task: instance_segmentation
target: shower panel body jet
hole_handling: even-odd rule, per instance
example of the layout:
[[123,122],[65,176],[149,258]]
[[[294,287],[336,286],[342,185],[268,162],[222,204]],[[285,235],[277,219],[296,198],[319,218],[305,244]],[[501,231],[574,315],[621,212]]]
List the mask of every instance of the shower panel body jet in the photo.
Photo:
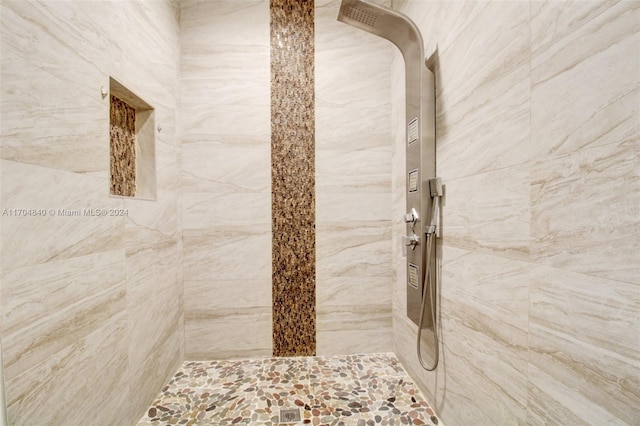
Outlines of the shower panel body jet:
[[[435,261],[426,264],[427,249],[425,229],[430,222],[433,200],[430,193],[429,180],[435,177],[435,90],[434,74],[425,66],[423,42],[418,28],[408,17],[393,10],[358,0],[342,0],[338,20],[391,41],[403,53],[405,68],[406,115],[406,202],[407,212],[404,218],[406,225],[406,234],[403,240],[403,250],[406,254],[407,266],[407,315],[415,324],[420,325],[421,304],[424,288],[427,268],[432,268],[431,276],[435,277]],[[424,310],[422,324],[424,328],[433,327],[433,317],[431,309],[428,305]],[[429,258],[435,260],[435,252]]]

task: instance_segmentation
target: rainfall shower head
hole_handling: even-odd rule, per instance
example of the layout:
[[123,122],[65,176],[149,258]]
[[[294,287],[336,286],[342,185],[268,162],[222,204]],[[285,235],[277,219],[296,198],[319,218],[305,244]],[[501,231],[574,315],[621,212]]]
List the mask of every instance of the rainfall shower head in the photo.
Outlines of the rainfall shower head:
[[407,17],[391,9],[366,2],[362,0],[342,0],[341,5],[337,19],[340,21],[388,40],[395,44],[402,52],[405,57],[405,61],[412,62],[416,60],[421,63],[423,60],[423,45],[419,30],[415,24]]
[[338,19],[345,22],[349,23],[351,22],[344,20],[347,19],[353,21],[357,21],[358,23],[367,27],[375,27],[377,19],[381,14],[374,6],[363,2],[352,1],[348,1],[342,3]]

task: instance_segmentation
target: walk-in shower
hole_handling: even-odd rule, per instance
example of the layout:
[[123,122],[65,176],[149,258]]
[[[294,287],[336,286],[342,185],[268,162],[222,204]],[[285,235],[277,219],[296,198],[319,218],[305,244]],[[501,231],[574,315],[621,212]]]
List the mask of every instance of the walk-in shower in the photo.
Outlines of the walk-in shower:
[[[436,178],[435,143],[435,94],[434,75],[425,64],[423,41],[418,28],[408,17],[391,9],[358,0],[342,0],[338,20],[391,41],[403,54],[405,65],[406,119],[406,202],[407,212],[404,218],[406,225],[406,234],[403,238],[403,246],[407,261],[407,316],[418,325],[417,347],[419,360],[425,369],[432,370],[437,367],[439,348],[436,321],[436,297],[437,289],[436,268],[436,248],[434,243],[437,233],[437,219],[442,188],[440,180]],[[421,354],[421,334],[423,328],[430,328],[433,333],[433,360],[430,367],[423,362]]]

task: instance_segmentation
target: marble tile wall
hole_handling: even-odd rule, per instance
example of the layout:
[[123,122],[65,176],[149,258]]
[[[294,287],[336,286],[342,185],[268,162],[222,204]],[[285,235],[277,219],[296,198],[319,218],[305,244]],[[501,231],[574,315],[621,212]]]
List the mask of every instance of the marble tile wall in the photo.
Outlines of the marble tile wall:
[[317,354],[324,355],[376,352],[391,350],[391,162],[393,143],[391,135],[391,93],[390,88],[392,43],[337,21],[340,0],[316,0],[316,135],[317,271]]
[[[415,357],[415,326],[405,318],[404,261],[394,247],[394,350],[425,391],[446,425],[486,424],[636,424],[640,418],[640,316],[640,173],[638,169],[640,148],[640,2],[592,2],[430,2],[403,0],[394,5],[419,24],[436,77],[438,173],[445,183],[440,299],[442,344],[440,365],[434,374],[422,371]],[[402,91],[393,89],[394,169],[394,238],[402,234],[404,141]],[[392,87],[401,87],[403,76],[401,55],[395,54]]]
[[[186,355],[189,360],[272,355],[271,228],[270,100],[269,1],[192,1],[181,1],[181,89]],[[392,142],[390,128],[390,43],[336,21],[339,5],[337,0],[315,1],[315,80],[316,275],[317,355],[389,351],[391,347],[391,243],[390,222]],[[367,91],[370,84],[382,89]]]
[[270,61],[269,2],[260,0],[235,1],[231,0],[195,1],[181,1],[181,100],[183,213],[184,229],[185,352],[187,359],[216,359],[234,357],[267,356],[272,355],[271,235],[270,88]]
[[[8,418],[10,424],[92,424],[99,418],[113,424],[129,424],[138,419],[155,394],[183,360],[181,238],[181,220],[178,197],[180,146],[177,142],[178,57],[178,6],[172,2],[42,2],[2,1],[0,51],[2,80],[0,84],[1,142],[0,161],[1,185],[1,255],[2,275],[0,312]],[[156,120],[163,125],[156,137],[158,196],[154,202],[109,197],[109,97],[101,97],[101,85],[108,89],[111,75],[156,107]],[[62,216],[59,210],[110,209],[122,211],[122,216]],[[47,215],[33,216],[11,213],[12,209],[44,209]]]

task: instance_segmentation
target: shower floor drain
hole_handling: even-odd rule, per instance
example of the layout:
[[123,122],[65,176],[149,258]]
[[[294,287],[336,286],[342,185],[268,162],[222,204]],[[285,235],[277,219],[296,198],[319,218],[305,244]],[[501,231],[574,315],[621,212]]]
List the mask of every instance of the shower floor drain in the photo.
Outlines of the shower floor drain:
[[280,412],[280,418],[279,423],[282,424],[297,422],[301,421],[300,412],[298,409],[281,409]]

